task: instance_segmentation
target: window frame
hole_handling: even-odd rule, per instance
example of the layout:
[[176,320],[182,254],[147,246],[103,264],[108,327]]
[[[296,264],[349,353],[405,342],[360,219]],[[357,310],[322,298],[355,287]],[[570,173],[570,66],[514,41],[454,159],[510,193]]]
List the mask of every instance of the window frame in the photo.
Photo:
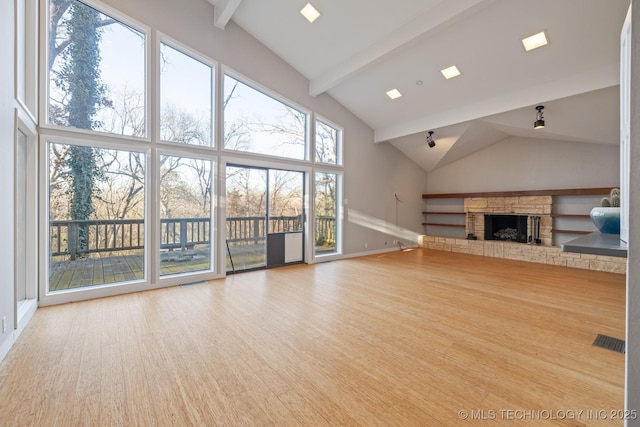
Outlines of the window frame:
[[[143,34],[144,38],[143,60],[144,66],[144,87],[145,93],[143,97],[145,104],[144,110],[145,114],[145,136],[141,137],[129,135],[123,135],[97,130],[75,128],[69,126],[57,125],[50,123],[48,114],[50,94],[49,76],[50,70],[48,65],[49,51],[49,31],[40,31],[40,63],[44,65],[40,69],[39,113],[41,118],[40,129],[60,130],[82,136],[101,135],[111,136],[115,138],[150,142],[152,138],[150,125],[151,119],[151,105],[153,98],[151,94],[152,89],[151,80],[153,65],[150,66],[150,51],[153,41],[151,28],[125,15],[121,12],[103,3],[92,0],[73,0],[79,2]],[[47,26],[50,21],[49,8],[50,0],[45,0],[40,11],[40,18],[43,26]]]
[[[312,219],[311,223],[313,224],[311,232],[312,243],[310,248],[313,254],[312,259],[317,262],[322,262],[332,260],[341,259],[343,255],[343,221],[344,217],[343,194],[343,189],[344,171],[339,169],[319,167],[313,169],[311,190],[312,188],[312,202],[310,203],[313,207],[312,212]],[[335,251],[329,253],[323,254],[316,251],[315,237],[316,233],[315,224],[316,224],[317,212],[315,208],[316,204],[316,176],[319,174],[336,174],[335,219],[335,234],[336,238],[335,247]]]
[[[157,79],[154,105],[156,111],[153,129],[155,133],[152,139],[161,144],[180,145],[184,145],[198,149],[213,150],[217,150],[218,145],[218,104],[216,101],[218,96],[217,83],[219,71],[219,63],[194,49],[170,37],[159,31],[156,31],[156,42],[154,46],[154,50],[156,59],[153,69],[154,69],[153,78]],[[161,140],[162,92],[161,61],[161,50],[163,44],[207,66],[211,67],[211,99],[210,106],[211,110],[210,145],[185,144],[173,141]]]
[[[41,305],[60,304],[72,300],[97,298],[114,295],[113,289],[126,288],[128,292],[139,291],[148,289],[151,283],[149,249],[151,233],[145,232],[144,239],[144,278],[139,280],[132,280],[56,291],[49,291],[50,245],[49,209],[50,205],[49,178],[49,144],[73,145],[104,149],[143,153],[145,160],[144,224],[145,230],[150,230],[151,223],[149,204],[153,187],[150,182],[151,148],[142,144],[133,146],[125,141],[115,141],[102,138],[80,138],[76,135],[41,134],[39,140],[40,163],[39,170],[41,171],[40,184],[41,197],[39,226],[41,231],[39,239],[40,277],[40,297]],[[75,299],[74,295],[83,295]]]
[[[25,211],[27,234],[25,238],[25,249],[28,256],[26,260],[26,288],[25,301],[18,307],[17,294],[14,300],[14,325],[16,329],[24,327],[37,308],[39,275],[38,277],[39,262],[38,251],[39,246],[37,226],[38,222],[39,203],[37,187],[39,174],[38,161],[38,139],[37,128],[30,114],[18,107],[15,111],[14,126],[14,144],[18,145],[18,133],[23,133],[27,137],[26,166],[26,193],[21,196],[25,198]],[[14,214],[17,219],[18,211],[18,189],[14,187]],[[18,262],[17,258],[14,262],[14,283],[17,288],[17,276]],[[14,167],[15,179],[17,183],[18,168]],[[17,253],[17,237],[14,242],[14,253]],[[18,224],[14,222],[14,236]]]
[[[313,134],[314,142],[313,147],[314,163],[324,166],[335,167],[343,167],[343,150],[344,128],[320,115],[315,114],[314,121]],[[336,163],[328,163],[319,161],[315,158],[317,151],[317,127],[318,121],[332,128],[337,132],[336,153]]]
[[33,123],[38,123],[38,52],[39,30],[38,19],[39,13],[38,0],[15,0],[15,61],[14,65],[15,79],[15,99]]
[[[219,235],[219,222],[218,218],[219,212],[218,205],[219,189],[219,157],[209,149],[209,152],[189,150],[185,150],[184,146],[191,148],[192,146],[173,143],[169,146],[164,146],[154,150],[153,171],[154,190],[153,199],[153,209],[156,213],[153,217],[151,226],[154,231],[149,249],[151,250],[150,257],[154,259],[151,265],[155,267],[152,273],[151,281],[163,287],[182,284],[186,283],[184,278],[188,278],[188,282],[196,282],[202,280],[209,280],[222,277],[216,260],[220,257],[219,252],[219,240],[225,241]],[[159,236],[161,228],[160,218],[160,174],[159,165],[161,156],[184,157],[192,159],[210,161],[212,178],[210,204],[210,244],[209,251],[210,265],[208,270],[204,270],[168,275],[161,275],[160,266]]]
[[[308,164],[312,164],[313,160],[311,154],[312,129],[313,115],[312,111],[283,96],[278,94],[253,80],[235,71],[228,67],[224,66],[220,73],[221,77],[221,113],[221,130],[220,148],[224,155],[234,156],[239,155],[254,156],[258,158],[271,159],[274,161],[288,161]],[[304,159],[295,158],[249,151],[235,150],[226,148],[224,142],[224,136],[225,130],[224,125],[225,121],[223,100],[225,91],[225,77],[227,75],[248,87],[272,99],[298,111],[306,116],[304,144]]]

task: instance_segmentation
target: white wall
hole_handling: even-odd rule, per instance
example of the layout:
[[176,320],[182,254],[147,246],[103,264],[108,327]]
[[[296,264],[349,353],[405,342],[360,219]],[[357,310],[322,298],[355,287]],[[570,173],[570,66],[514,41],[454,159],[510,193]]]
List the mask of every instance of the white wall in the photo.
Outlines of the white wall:
[[4,356],[13,342],[14,324],[14,258],[13,254],[14,228],[14,195],[13,191],[14,183],[14,93],[14,68],[6,64],[13,64],[14,48],[14,1],[0,1],[0,65],[0,98],[0,161],[0,200],[2,204],[0,211],[0,272],[0,319],[6,316],[7,322],[7,329],[5,333],[0,332],[0,361]]
[[[344,209],[355,210],[386,224],[395,225],[396,219],[394,192],[404,201],[398,208],[398,225],[417,233],[422,233],[421,196],[426,191],[426,173],[390,144],[374,144],[373,130],[325,93],[316,97],[309,96],[309,82],[263,45],[231,21],[224,31],[214,27],[213,6],[205,0],[105,0],[105,4],[215,60],[261,85],[339,125],[344,126],[344,164],[345,168],[344,197],[348,202]],[[391,248],[394,237],[348,221],[350,217],[346,211],[343,251],[346,255]]]
[[[625,409],[640,411],[640,81],[636,78],[640,73],[640,0],[633,0],[632,37],[631,108],[630,178],[629,229],[629,248],[627,278],[627,320],[626,343],[626,384]],[[626,426],[640,426],[640,419],[626,421]]]
[[518,190],[537,190],[594,187],[619,187],[619,146],[547,140],[537,140],[529,138],[510,137],[462,159],[429,172],[427,189],[429,193],[467,192]]

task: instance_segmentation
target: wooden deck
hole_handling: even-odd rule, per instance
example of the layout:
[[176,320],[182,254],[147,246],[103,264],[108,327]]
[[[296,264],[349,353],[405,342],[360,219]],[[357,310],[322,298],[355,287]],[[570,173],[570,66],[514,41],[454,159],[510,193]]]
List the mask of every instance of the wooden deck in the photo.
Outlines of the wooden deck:
[[[95,286],[131,281],[144,280],[144,259],[142,250],[135,251],[129,250],[125,256],[114,252],[100,252],[92,253],[86,257],[73,260],[55,260],[51,262],[51,271],[49,281],[49,291],[56,291]],[[161,275],[171,275],[210,269],[208,248],[202,246],[198,248],[166,250],[161,253]],[[233,260],[233,266],[226,252],[226,271],[240,271],[264,267],[266,263],[265,245],[242,242],[233,242],[229,247]],[[316,254],[329,253],[334,252],[336,247],[332,245],[316,246]]]
[[[144,263],[142,251],[140,254],[130,255],[112,255],[108,254],[100,256],[93,256],[72,261],[69,260],[51,263],[51,272],[49,282],[49,290],[54,291],[102,285],[128,281],[144,280]],[[173,251],[161,253],[161,275],[169,275],[209,269],[209,261],[206,250],[188,250],[186,251]]]
[[51,271],[49,281],[49,290],[54,291],[83,287],[87,287],[126,281],[140,280],[144,279],[144,266],[142,253],[139,255],[119,255],[94,257],[78,259],[73,261],[67,261],[51,262]]

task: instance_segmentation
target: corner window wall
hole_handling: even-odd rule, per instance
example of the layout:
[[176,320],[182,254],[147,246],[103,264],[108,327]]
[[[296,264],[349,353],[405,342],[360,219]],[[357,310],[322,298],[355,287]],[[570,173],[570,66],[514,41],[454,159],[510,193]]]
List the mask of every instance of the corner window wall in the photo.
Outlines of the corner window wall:
[[[300,196],[293,213],[281,206],[271,206],[282,216],[313,218],[319,223],[305,225],[302,231],[317,231],[300,246],[311,255],[340,253],[339,195],[341,170],[342,130],[327,120],[316,119],[312,113],[233,73],[216,77],[216,62],[124,15],[97,0],[47,0],[42,2],[40,26],[41,75],[39,145],[40,192],[47,195],[40,208],[39,248],[43,262],[39,273],[46,279],[40,291],[44,304],[87,298],[64,294],[81,290],[90,296],[122,292],[103,288],[135,283],[134,290],[164,285],[213,278],[224,274],[224,253],[212,248],[224,249],[224,221],[214,227],[214,211],[224,215],[225,195],[216,195],[216,178],[223,182],[229,164],[295,172],[310,199]],[[13,0],[18,2],[17,17],[21,22],[36,0]],[[20,76],[28,75],[29,56],[19,60],[17,71]],[[28,98],[29,82],[25,76],[25,86],[18,86],[15,96]],[[26,42],[18,45],[20,50],[28,50],[28,26],[18,30]],[[221,105],[224,111],[217,115],[215,105]]]

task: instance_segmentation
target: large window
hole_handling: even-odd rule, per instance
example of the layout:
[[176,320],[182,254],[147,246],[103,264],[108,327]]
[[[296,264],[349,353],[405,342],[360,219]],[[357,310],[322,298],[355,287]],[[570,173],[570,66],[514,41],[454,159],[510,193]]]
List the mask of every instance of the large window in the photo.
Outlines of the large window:
[[212,67],[162,42],[160,51],[161,101],[160,134],[161,140],[180,143],[211,146],[213,138],[212,119],[212,91],[213,71]]
[[315,125],[315,160],[319,163],[332,164],[336,165],[342,163],[341,154],[341,147],[342,131],[336,127],[329,124],[321,120],[316,120]]
[[[342,173],[342,129],[251,82],[241,79],[232,71],[216,80],[216,61],[120,13],[96,0],[11,0],[16,2],[17,36],[16,51],[29,52],[29,15],[41,3],[48,17],[41,23],[43,60],[41,101],[38,156],[41,162],[40,193],[46,195],[41,207],[38,237],[41,259],[41,295],[44,305],[95,296],[208,279],[224,274],[224,258],[228,257],[227,271],[273,266],[309,260],[309,255],[339,254],[340,248],[339,192]],[[17,98],[28,101],[30,88],[30,54],[17,58]],[[226,179],[226,195],[216,195],[216,179]],[[269,244],[280,249],[284,237],[284,260],[276,249],[268,250]],[[18,297],[30,299],[21,288]],[[226,216],[226,222],[217,217],[216,212]],[[17,143],[25,145],[21,134]],[[16,222],[21,231],[25,224]]]
[[49,161],[49,292],[144,279],[145,208],[146,156],[140,152],[103,148],[81,145],[52,143],[48,145]]
[[337,206],[339,188],[338,183],[339,174],[335,173],[317,172],[315,176],[315,251],[317,255],[321,255],[334,254],[338,252],[338,204]]
[[195,159],[173,156],[161,156],[160,165],[160,264],[161,275],[166,275],[211,270],[211,216],[212,162],[208,160]]
[[307,157],[307,125],[308,115],[289,105],[275,99],[247,85],[228,75],[224,76],[224,149],[243,151],[254,153],[277,156],[304,161]]
[[49,0],[48,74],[48,104],[47,119],[50,124],[138,137],[146,137],[145,76],[145,34],[77,0]]

